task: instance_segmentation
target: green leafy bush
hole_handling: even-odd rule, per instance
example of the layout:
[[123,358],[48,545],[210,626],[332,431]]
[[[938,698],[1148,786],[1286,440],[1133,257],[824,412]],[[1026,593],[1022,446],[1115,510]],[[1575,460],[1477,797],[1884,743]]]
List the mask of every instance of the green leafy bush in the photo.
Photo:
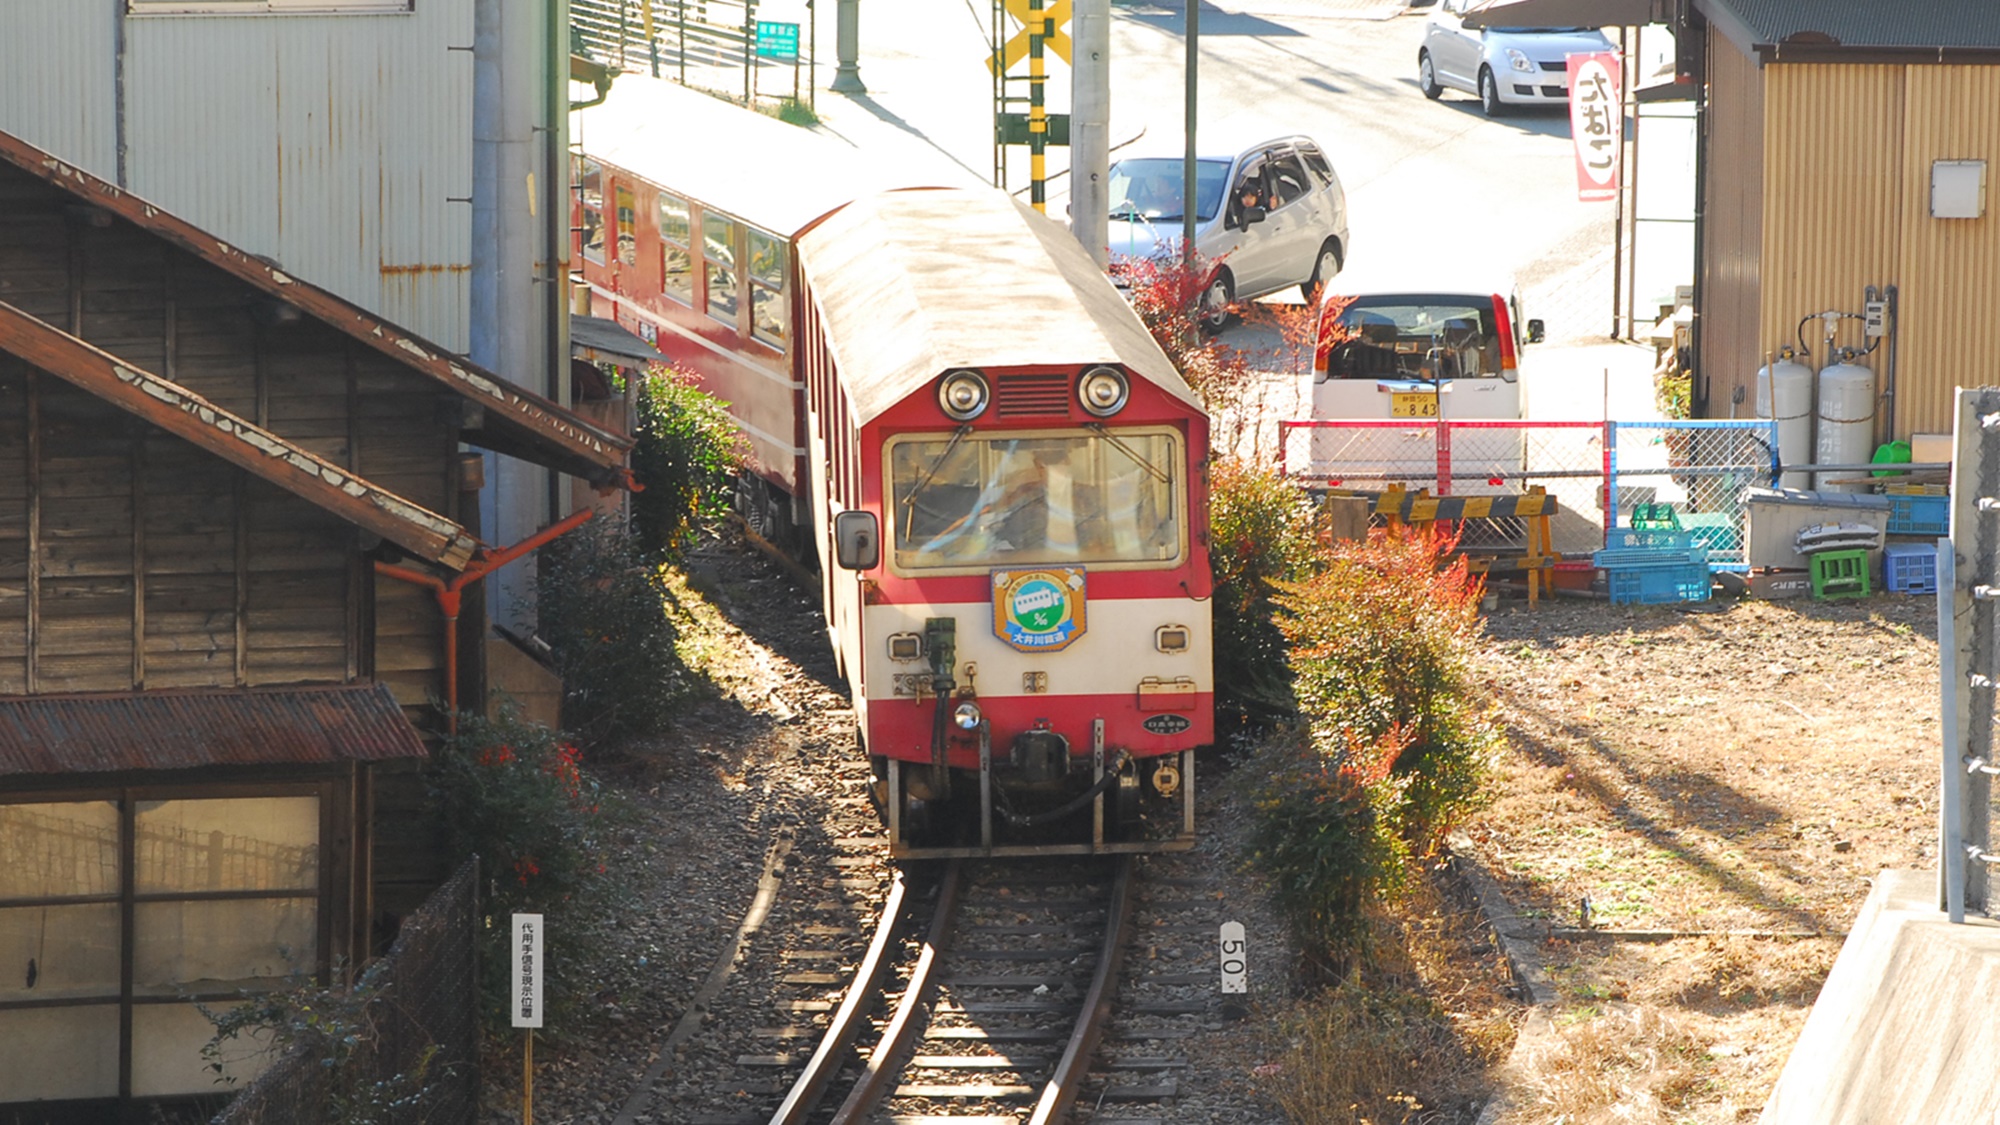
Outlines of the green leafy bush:
[[1376,897],[1400,891],[1407,875],[1408,849],[1397,820],[1402,782],[1393,774],[1394,761],[1408,746],[1408,733],[1397,728],[1370,742],[1350,731],[1338,753],[1330,754],[1312,737],[1279,739],[1264,748],[1253,777],[1255,816],[1250,839],[1250,862],[1270,875],[1273,897],[1311,963],[1335,976],[1344,970],[1348,954],[1365,946],[1368,931],[1366,905]]
[[561,949],[586,950],[615,886],[605,869],[611,818],[604,812],[599,784],[582,769],[580,750],[557,733],[504,712],[495,720],[462,713],[458,731],[429,761],[428,780],[434,803],[444,816],[455,861],[478,854],[485,881],[480,900],[484,918],[478,934],[482,1007],[490,1027],[506,1027],[507,958],[513,912],[543,913],[552,945],[544,966],[550,1016],[558,1026],[590,986],[578,973],[585,957],[561,954]]
[[1305,731],[1293,744],[1268,747],[1253,783],[1257,812],[1251,863],[1271,877],[1278,901],[1313,960],[1338,971],[1367,946],[1369,904],[1404,887],[1413,857],[1432,854],[1447,832],[1478,806],[1487,765],[1500,737],[1474,663],[1481,584],[1453,554],[1452,537],[1403,529],[1382,529],[1361,543],[1339,543],[1325,549],[1322,569],[1301,581],[1280,583],[1278,627],[1288,643],[1292,685]]
[[667,611],[669,593],[660,561],[619,530],[587,524],[538,551],[537,590],[540,637],[550,645],[552,659],[564,683],[563,725],[593,748],[655,733],[667,726],[689,685],[676,649],[676,631]]
[[1320,573],[1284,589],[1279,626],[1290,643],[1295,693],[1316,745],[1325,753],[1341,754],[1354,734],[1371,743],[1398,729],[1409,732],[1409,744],[1395,763],[1395,772],[1406,779],[1405,806],[1399,817],[1415,849],[1427,855],[1477,805],[1483,772],[1499,737],[1484,687],[1473,666],[1480,630],[1479,605],[1484,586],[1462,558],[1451,559],[1457,543],[1449,534],[1403,529],[1379,529],[1364,542],[1334,544]]
[[702,522],[721,518],[729,508],[731,476],[748,462],[745,442],[725,403],[699,389],[692,374],[677,367],[655,368],[641,383],[632,467],[643,490],[632,496],[633,524],[640,546],[646,553],[677,555]]
[[1239,725],[1268,726],[1295,713],[1285,639],[1275,622],[1275,582],[1297,581],[1308,576],[1317,558],[1308,501],[1296,484],[1259,465],[1227,459],[1215,461],[1210,470],[1210,559],[1216,590],[1213,603],[1214,661],[1218,709]]

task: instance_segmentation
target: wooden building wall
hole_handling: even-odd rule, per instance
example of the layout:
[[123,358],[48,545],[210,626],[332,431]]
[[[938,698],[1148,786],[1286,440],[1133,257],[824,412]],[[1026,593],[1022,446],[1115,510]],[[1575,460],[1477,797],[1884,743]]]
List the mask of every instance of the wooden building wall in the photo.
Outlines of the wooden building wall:
[[158,430],[46,373],[0,356],[0,481],[0,533],[0,695],[230,687],[355,680],[383,662],[402,668],[413,689],[434,688],[424,671],[436,665],[443,621],[427,597],[392,611],[408,628],[368,643],[373,575],[351,525],[300,498]]
[[[371,572],[354,528],[63,383],[13,363],[0,374],[0,693],[345,681],[370,674],[388,683],[414,717],[443,692],[441,617],[429,592]],[[440,515],[459,518],[456,474],[459,398],[423,376],[272,300],[191,254],[62,194],[14,168],[0,168],[0,299],[168,379]]]

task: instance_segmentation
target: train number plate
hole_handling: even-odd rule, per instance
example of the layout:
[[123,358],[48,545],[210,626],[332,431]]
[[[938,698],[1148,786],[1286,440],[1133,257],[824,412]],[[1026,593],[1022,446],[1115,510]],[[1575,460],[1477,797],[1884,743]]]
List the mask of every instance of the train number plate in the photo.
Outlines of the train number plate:
[[1438,396],[1433,392],[1391,392],[1391,418],[1435,418],[1439,415]]
[[1189,719],[1183,716],[1174,714],[1159,714],[1150,717],[1143,721],[1142,726],[1148,731],[1157,735],[1170,735],[1182,733],[1192,725]]

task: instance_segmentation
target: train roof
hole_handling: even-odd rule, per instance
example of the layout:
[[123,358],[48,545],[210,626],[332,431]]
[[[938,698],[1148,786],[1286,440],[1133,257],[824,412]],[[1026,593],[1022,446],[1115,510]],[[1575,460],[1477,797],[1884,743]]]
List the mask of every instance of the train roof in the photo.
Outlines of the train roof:
[[896,184],[898,172],[865,163],[855,150],[828,137],[662,79],[627,73],[617,77],[605,102],[581,111],[575,137],[584,154],[788,239],[820,217],[863,194]]
[[1198,409],[1199,400],[1114,286],[1067,229],[997,190],[952,188],[882,192],[858,199],[800,238],[797,255],[858,422],[863,425],[948,369],[967,367],[990,370],[1030,366],[1116,363]]

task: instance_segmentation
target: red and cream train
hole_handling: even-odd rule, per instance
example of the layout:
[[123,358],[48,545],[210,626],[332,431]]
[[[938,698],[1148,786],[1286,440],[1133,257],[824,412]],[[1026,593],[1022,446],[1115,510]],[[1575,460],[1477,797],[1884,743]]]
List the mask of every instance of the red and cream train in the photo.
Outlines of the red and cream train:
[[852,696],[896,855],[918,856],[1171,850],[1192,843],[1194,749],[1213,740],[1206,475],[1207,419],[1198,401],[1110,283],[1065,229],[992,189],[890,189],[829,140],[665,83],[627,75],[580,123],[579,256],[595,310],[638,332],[730,404],[755,449],[758,479],[741,493],[760,527],[818,555],[829,636]]

